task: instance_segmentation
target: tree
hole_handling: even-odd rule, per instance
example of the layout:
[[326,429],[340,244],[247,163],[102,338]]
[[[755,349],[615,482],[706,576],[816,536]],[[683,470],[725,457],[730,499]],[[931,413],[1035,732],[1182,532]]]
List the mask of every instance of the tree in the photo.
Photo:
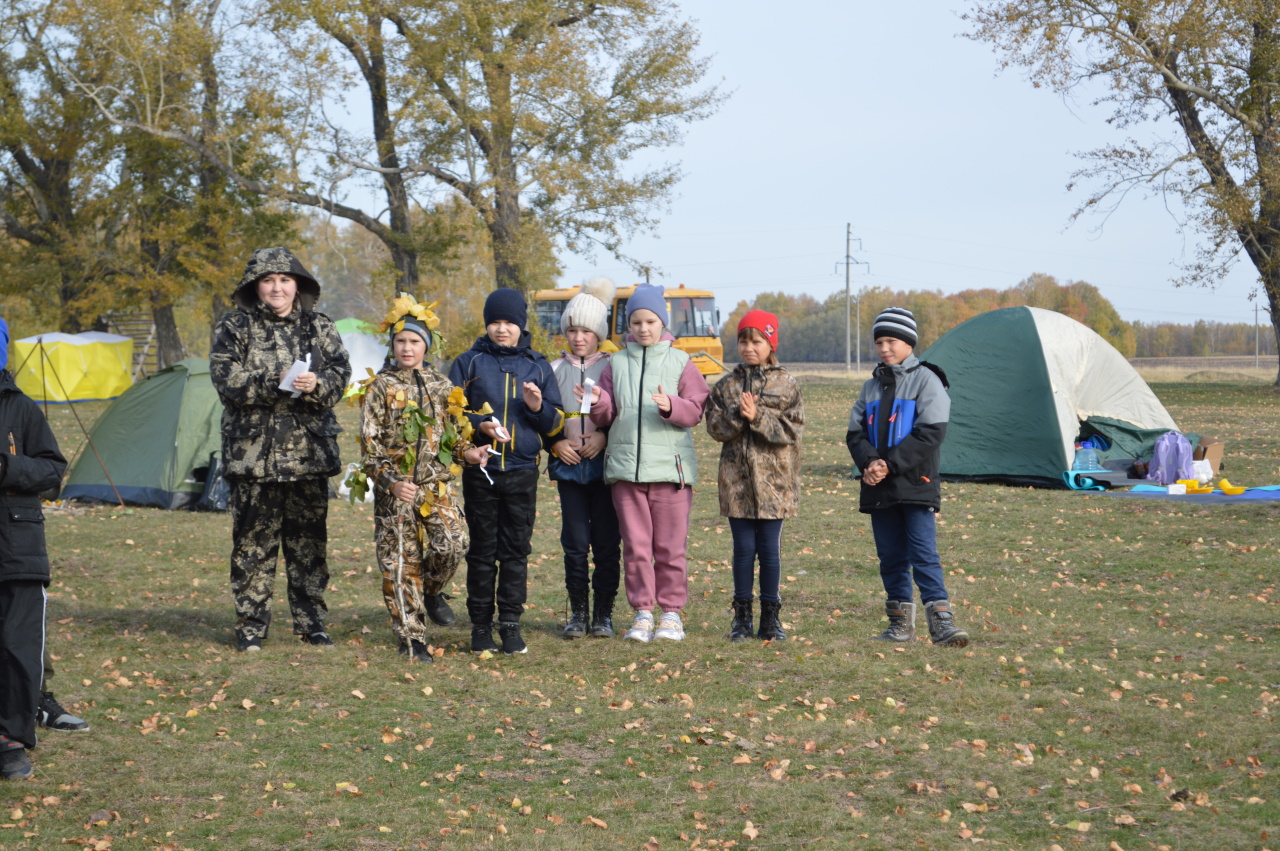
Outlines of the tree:
[[1185,225],[1201,233],[1205,240],[1177,283],[1214,284],[1244,251],[1256,270],[1278,340],[1280,313],[1280,0],[1122,0],[977,0],[964,18],[974,26],[969,36],[989,42],[1013,64],[1023,67],[1032,81],[1067,94],[1092,81],[1102,84],[1093,102],[1112,106],[1111,123],[1124,131],[1171,117],[1181,132],[1178,143],[1129,138],[1088,153],[1092,163],[1076,177],[1100,182],[1074,215],[1093,209],[1112,210],[1130,189],[1144,186],[1180,200],[1187,215]]

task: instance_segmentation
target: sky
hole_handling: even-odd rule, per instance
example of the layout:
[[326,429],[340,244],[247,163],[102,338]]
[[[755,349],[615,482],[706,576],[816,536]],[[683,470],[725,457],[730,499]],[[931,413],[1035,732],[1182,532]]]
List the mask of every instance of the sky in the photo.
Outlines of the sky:
[[[793,7],[750,0],[687,0],[679,5],[702,32],[702,54],[713,57],[711,75],[733,95],[714,116],[691,126],[684,144],[666,157],[679,162],[685,175],[655,235],[634,238],[623,250],[658,270],[652,282],[714,289],[722,315],[762,292],[806,293],[820,300],[843,290],[846,223],[852,224],[854,243],[851,285],[906,290],[1008,289],[1035,272],[1095,285],[1127,321],[1193,323],[1198,319],[1253,323],[1255,275],[1245,258],[1217,289],[1174,287],[1178,264],[1194,257],[1196,233],[1181,233],[1164,200],[1132,193],[1112,215],[1068,220],[1086,194],[1065,188],[1082,162],[1076,154],[1119,139],[1106,120],[1108,110],[1031,86],[1016,69],[997,74],[999,59],[987,44],[966,40],[957,2],[892,3],[881,0],[819,0]],[[593,258],[563,253],[560,286],[572,286],[597,273],[623,284],[639,280],[628,267],[602,252]]]

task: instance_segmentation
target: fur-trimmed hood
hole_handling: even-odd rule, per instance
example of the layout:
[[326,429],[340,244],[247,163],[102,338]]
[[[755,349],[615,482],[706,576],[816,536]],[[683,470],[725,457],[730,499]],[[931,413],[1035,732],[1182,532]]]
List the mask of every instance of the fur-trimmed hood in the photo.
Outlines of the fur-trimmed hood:
[[298,299],[304,312],[313,310],[320,296],[320,286],[318,282],[291,251],[282,247],[256,249],[246,265],[244,273],[232,295],[232,300],[237,306],[247,310],[260,302],[255,287],[258,280],[273,273],[290,275],[296,279]]

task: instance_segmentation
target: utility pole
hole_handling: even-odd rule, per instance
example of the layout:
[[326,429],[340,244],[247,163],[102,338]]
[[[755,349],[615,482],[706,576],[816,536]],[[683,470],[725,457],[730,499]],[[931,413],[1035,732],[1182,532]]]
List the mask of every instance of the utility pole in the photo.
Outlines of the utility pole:
[[[845,319],[846,341],[846,371],[852,369],[850,320],[851,314],[851,290],[850,273],[852,265],[861,265],[866,266],[869,275],[869,263],[862,261],[856,261],[852,258],[851,251],[852,242],[855,241],[851,234],[851,223],[846,223],[846,251],[844,263],[845,269],[846,299]],[[860,338],[861,326],[860,314],[861,300],[861,287],[857,305],[857,318],[856,322],[857,332],[857,371],[861,371],[861,342]],[[857,239],[859,250],[862,250],[861,239]],[[837,262],[837,269],[841,264]]]

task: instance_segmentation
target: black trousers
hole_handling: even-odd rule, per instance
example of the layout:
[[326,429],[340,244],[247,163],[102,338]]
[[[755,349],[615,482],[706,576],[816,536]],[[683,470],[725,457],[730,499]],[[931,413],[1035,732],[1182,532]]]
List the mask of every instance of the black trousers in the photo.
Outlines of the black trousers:
[[36,746],[36,717],[43,672],[46,596],[44,583],[38,580],[0,581],[0,733],[30,749]]
[[467,467],[463,475],[463,490],[470,543],[466,558],[467,568],[468,614],[473,625],[492,625],[495,599],[500,622],[519,622],[527,595],[527,564],[533,527],[536,517],[536,497],[539,469],[531,468],[503,472],[495,470],[488,471],[493,480],[491,485],[479,468]]
[[[617,516],[612,501],[610,487],[602,481],[583,484],[558,480],[557,485],[562,511],[561,545],[564,551],[565,583],[570,598],[587,595],[588,586],[594,589],[596,600],[612,601],[616,595],[620,578],[621,541]],[[588,551],[594,557],[595,571],[589,582]]]

